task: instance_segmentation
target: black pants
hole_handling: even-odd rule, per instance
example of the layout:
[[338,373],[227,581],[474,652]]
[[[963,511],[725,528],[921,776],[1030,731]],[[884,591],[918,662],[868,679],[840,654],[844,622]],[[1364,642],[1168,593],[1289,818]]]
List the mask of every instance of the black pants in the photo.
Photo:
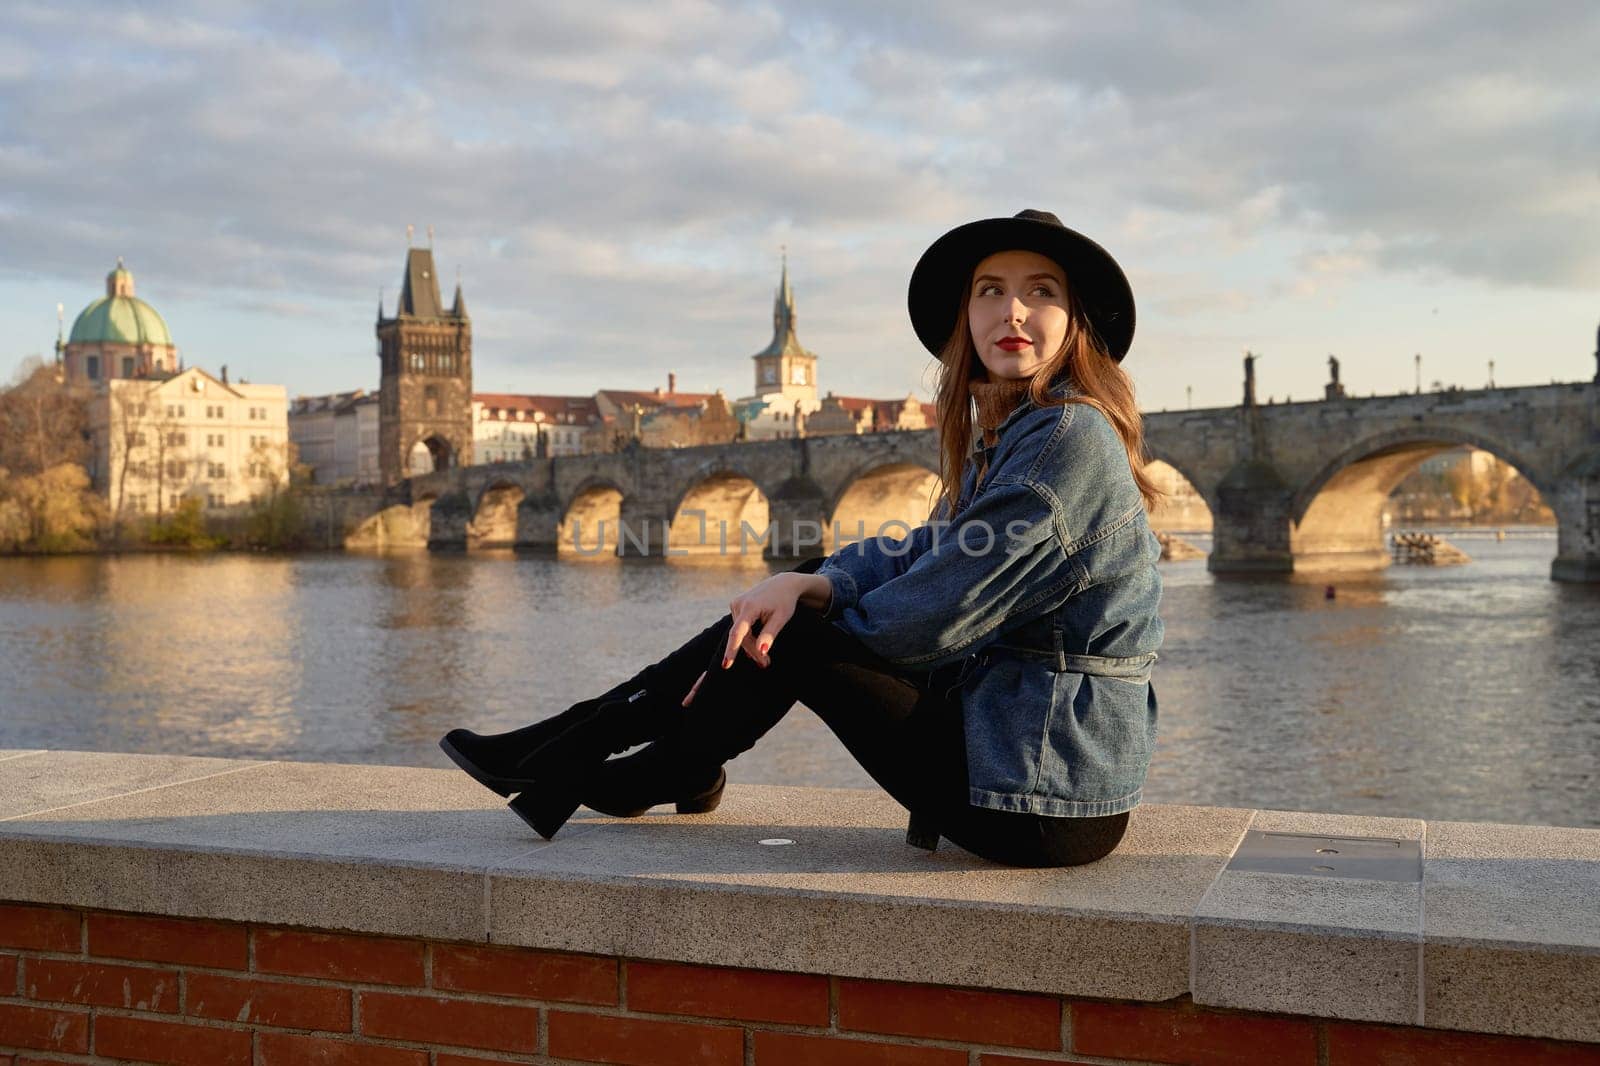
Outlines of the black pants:
[[[1069,866],[1091,862],[1113,851],[1125,832],[1129,812],[1105,816],[1056,817],[975,807],[969,803],[965,744],[959,697],[946,691],[947,675],[903,672],[813,610],[801,607],[774,639],[768,668],[762,668],[741,651],[727,671],[719,667],[733,620],[727,614],[661,661],[665,683],[680,700],[704,669],[709,673],[687,712],[685,729],[724,760],[748,750],[787,713],[798,699],[819,716],[870,776],[903,807],[931,815],[940,834],[964,849],[994,862],[1023,867]],[[809,573],[821,559],[801,564]]]

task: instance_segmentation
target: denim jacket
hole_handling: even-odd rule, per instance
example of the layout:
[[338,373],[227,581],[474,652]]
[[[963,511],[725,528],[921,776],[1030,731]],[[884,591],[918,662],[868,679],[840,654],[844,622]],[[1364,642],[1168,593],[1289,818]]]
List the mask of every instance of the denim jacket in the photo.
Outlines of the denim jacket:
[[[1150,529],[1125,448],[1104,414],[1086,403],[1041,408],[1025,397],[999,426],[996,444],[973,449],[989,465],[981,488],[975,487],[977,464],[968,461],[953,523],[943,502],[928,521],[902,538],[872,536],[836,549],[815,571],[829,580],[833,597],[823,616],[905,671],[934,671],[929,681],[950,693],[959,687],[967,751],[970,802],[976,806],[1054,816],[1101,816],[1137,806],[1157,735],[1157,702],[1150,675],[1161,644],[1159,542]],[[1062,380],[1051,391],[1061,397],[1072,387]]]

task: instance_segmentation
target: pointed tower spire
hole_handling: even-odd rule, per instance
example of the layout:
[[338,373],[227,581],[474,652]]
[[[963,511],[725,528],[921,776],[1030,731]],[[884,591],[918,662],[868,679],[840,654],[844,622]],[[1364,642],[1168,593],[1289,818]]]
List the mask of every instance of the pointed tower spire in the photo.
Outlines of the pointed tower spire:
[[796,333],[797,317],[793,293],[787,270],[787,259],[785,246],[782,262],[780,282],[775,294],[773,309],[773,320],[774,332],[772,342],[757,357],[765,355],[802,355],[807,354],[798,341]]
[[384,288],[380,285],[380,292],[378,302],[377,321],[382,322],[384,318],[384,310],[383,306],[384,300]]
[[770,351],[778,352],[785,350],[796,329],[796,317],[792,290],[787,270],[786,244],[782,249],[782,261],[780,284],[775,295],[773,316],[774,328],[774,339]]
[[458,266],[457,277],[452,310],[452,316],[459,319],[468,318],[466,310]]
[[782,263],[779,298],[784,309],[791,331],[795,326],[795,310],[793,294],[787,270],[787,254],[786,245],[781,246]]

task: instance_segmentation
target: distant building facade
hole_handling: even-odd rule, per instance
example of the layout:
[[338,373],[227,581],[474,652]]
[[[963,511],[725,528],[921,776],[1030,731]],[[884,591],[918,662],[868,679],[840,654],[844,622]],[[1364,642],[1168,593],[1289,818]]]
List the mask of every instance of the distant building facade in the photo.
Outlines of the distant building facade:
[[937,426],[936,405],[918,400],[913,394],[902,400],[882,400],[860,397],[837,396],[831,390],[823,399],[817,412],[805,420],[805,435],[812,436],[928,429]]
[[669,372],[667,388],[648,391],[604,389],[595,394],[598,411],[605,429],[606,444],[597,450],[612,451],[636,439],[645,447],[682,447],[730,442],[739,438],[741,429],[733,407],[720,390],[710,393],[679,392],[676,388],[676,375]]
[[178,508],[186,497],[196,497],[206,510],[216,512],[240,508],[256,497],[287,482],[292,455],[287,426],[288,401],[284,386],[225,382],[194,366],[174,375],[160,378],[116,378],[106,381],[88,400],[92,451],[90,475],[96,489],[106,496],[113,514],[161,516]]
[[595,396],[570,396],[481,393],[473,396],[474,460],[478,463],[508,462],[550,457],[578,455],[606,450],[602,421]]
[[288,411],[288,433],[296,448],[298,462],[306,467],[312,483],[320,485],[365,486],[381,481],[379,462],[379,396],[358,389],[349,392],[294,398]]
[[739,439],[740,425],[723,393],[719,390],[699,401],[660,405],[640,419],[639,439],[642,446],[662,448],[728,443]]
[[472,332],[459,282],[452,307],[443,307],[431,249],[409,248],[400,298],[394,316],[387,319],[380,299],[376,328],[380,362],[379,465],[383,482],[391,483],[412,475],[473,463],[474,429],[472,411]]

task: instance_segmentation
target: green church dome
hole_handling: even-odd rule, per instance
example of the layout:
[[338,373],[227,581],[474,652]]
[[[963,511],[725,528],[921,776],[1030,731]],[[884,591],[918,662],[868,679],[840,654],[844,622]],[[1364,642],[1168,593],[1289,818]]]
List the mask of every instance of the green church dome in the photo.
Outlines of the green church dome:
[[107,277],[107,296],[94,301],[76,317],[68,343],[99,342],[139,345],[173,346],[165,321],[148,303],[133,295],[133,278],[119,260],[118,265]]

